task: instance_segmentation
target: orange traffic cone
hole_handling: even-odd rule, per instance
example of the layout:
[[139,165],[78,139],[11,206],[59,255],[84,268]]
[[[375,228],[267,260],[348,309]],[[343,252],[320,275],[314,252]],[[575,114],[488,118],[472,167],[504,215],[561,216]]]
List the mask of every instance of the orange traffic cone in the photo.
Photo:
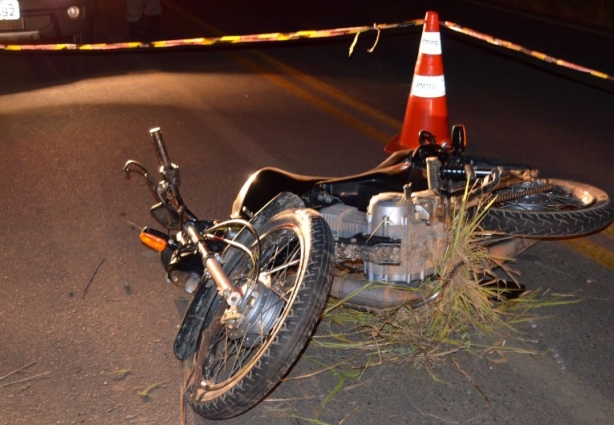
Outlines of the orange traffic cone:
[[402,129],[400,135],[396,135],[386,146],[384,150],[389,153],[400,150],[416,148],[419,144],[419,134],[421,130],[426,130],[435,135],[437,143],[450,145],[450,139],[444,77],[443,72],[443,66],[438,14],[432,11],[427,11],[425,18],[422,37]]

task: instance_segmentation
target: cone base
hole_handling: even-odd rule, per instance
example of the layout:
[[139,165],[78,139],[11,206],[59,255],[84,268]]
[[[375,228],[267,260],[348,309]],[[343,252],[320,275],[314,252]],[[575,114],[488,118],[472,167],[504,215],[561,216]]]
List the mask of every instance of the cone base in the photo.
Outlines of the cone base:
[[384,149],[385,152],[391,154],[398,151],[405,149],[407,149],[400,143],[400,139],[401,135],[400,134],[396,134],[387,144]]

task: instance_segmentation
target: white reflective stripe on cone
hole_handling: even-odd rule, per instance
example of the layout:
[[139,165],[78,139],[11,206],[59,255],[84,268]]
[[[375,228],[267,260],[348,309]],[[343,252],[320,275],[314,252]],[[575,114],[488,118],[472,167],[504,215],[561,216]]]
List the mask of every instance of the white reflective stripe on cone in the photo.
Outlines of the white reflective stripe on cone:
[[445,87],[444,75],[436,76],[424,76],[415,74],[413,79],[410,96],[411,95],[424,98],[435,98],[445,96],[446,92]]
[[441,41],[439,32],[423,32],[420,46],[419,50],[419,54],[440,55],[442,54]]

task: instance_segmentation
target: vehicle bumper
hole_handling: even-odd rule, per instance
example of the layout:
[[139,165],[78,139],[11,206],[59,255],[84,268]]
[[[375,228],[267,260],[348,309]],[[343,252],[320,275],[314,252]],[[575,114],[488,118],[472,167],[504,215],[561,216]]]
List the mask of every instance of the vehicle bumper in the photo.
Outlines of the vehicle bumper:
[[[96,0],[20,0],[20,20],[0,20],[0,41],[22,41],[68,37],[88,31],[94,24],[97,11]],[[71,7],[77,7],[79,11],[76,17],[70,17],[67,11]]]

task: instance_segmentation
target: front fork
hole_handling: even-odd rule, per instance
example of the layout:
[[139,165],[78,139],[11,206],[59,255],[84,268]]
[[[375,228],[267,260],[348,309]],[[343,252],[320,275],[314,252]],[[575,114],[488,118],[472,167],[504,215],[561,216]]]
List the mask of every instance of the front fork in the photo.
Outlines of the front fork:
[[207,246],[193,223],[186,223],[184,228],[191,241],[196,247],[203,260],[203,265],[206,271],[214,282],[221,297],[226,301],[229,306],[237,306],[243,296],[240,288],[236,288],[225,273],[216,253],[212,252]]

